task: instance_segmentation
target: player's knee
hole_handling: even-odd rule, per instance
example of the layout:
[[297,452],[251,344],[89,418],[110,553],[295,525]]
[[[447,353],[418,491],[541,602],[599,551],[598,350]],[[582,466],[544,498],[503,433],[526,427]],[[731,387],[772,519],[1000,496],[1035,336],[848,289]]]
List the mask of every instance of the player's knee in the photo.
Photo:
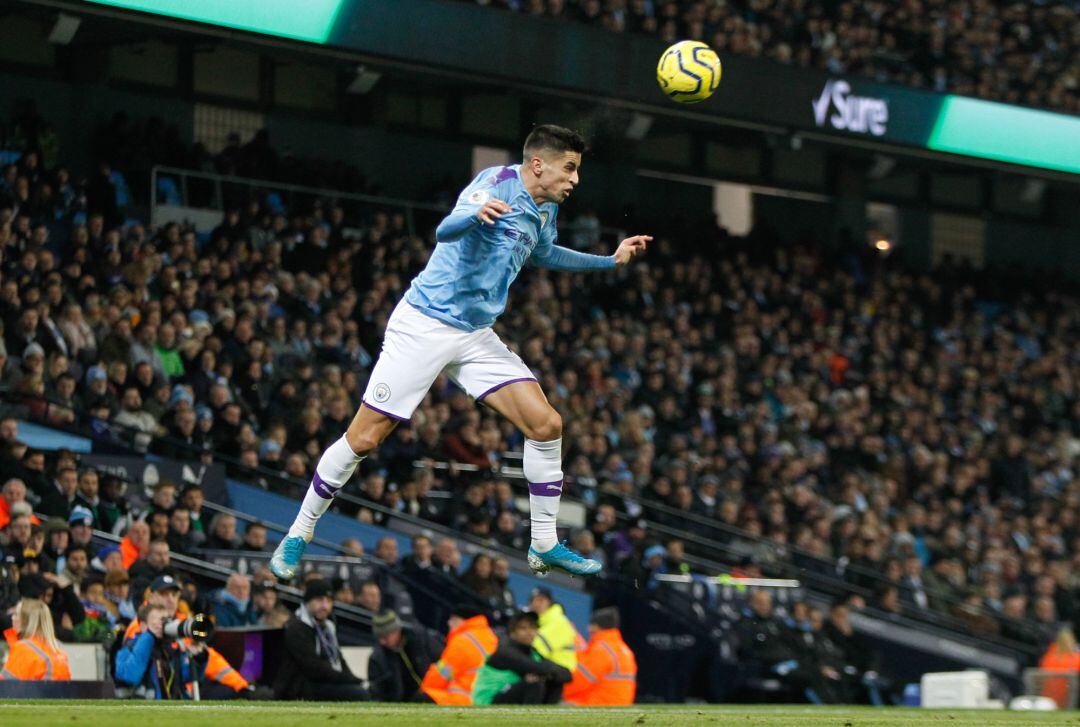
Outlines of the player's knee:
[[350,428],[345,435],[347,443],[352,451],[358,455],[366,455],[378,447],[381,442],[377,434],[369,429],[362,430],[358,429]]
[[534,424],[530,427],[531,431],[526,433],[527,436],[535,441],[550,441],[558,439],[562,436],[562,419],[558,412],[553,409],[549,409],[547,415],[542,419]]

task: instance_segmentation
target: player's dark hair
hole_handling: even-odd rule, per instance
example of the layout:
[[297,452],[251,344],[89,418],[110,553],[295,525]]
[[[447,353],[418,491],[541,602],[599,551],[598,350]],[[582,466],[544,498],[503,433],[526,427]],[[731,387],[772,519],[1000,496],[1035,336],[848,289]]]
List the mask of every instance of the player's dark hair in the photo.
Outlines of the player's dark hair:
[[545,149],[561,153],[571,152],[584,153],[586,146],[585,139],[581,134],[573,130],[554,125],[544,124],[535,127],[525,140],[523,152],[523,156],[526,161]]

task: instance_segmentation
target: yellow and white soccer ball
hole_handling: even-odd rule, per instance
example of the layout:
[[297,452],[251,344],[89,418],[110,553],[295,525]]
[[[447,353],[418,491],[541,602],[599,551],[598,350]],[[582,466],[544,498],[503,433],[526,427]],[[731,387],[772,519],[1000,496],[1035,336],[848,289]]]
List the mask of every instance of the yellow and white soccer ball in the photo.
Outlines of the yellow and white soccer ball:
[[681,103],[696,103],[709,98],[716,90],[721,80],[722,68],[720,60],[716,53],[704,43],[689,40],[679,42],[671,46],[662,54],[657,67],[657,80],[663,92],[674,101]]

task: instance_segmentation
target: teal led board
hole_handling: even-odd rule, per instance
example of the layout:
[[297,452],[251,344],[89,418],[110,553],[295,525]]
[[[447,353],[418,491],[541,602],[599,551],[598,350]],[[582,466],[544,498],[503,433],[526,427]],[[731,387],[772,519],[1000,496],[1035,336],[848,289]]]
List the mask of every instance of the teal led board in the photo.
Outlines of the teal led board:
[[93,3],[194,21],[252,32],[322,44],[328,41],[340,8],[350,4],[347,0],[85,0]]
[[1048,112],[950,95],[945,100],[938,112],[936,122],[927,143],[929,149],[1073,173],[1080,173],[1080,117]]

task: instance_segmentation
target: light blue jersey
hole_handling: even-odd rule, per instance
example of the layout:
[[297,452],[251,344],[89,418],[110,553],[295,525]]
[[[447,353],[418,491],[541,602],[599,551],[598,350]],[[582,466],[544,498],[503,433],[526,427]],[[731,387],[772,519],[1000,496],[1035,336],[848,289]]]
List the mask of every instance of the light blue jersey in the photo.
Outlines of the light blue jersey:
[[[485,169],[461,194],[454,209],[439,225],[436,232],[437,245],[425,268],[413,281],[405,297],[410,304],[430,316],[463,330],[472,331],[491,326],[506,307],[509,288],[527,260],[540,267],[564,271],[602,270],[616,267],[614,257],[585,254],[556,245],[558,204],[547,203],[537,206],[522,182],[519,165]],[[500,199],[512,208],[492,225],[482,224],[476,214],[489,199]]]

